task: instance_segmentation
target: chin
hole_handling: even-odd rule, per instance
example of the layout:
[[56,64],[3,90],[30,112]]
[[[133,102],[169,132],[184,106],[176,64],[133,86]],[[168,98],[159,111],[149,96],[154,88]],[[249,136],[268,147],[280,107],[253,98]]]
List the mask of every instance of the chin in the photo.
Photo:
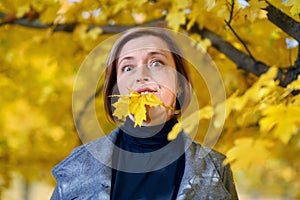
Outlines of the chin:
[[155,107],[151,107],[147,113],[147,121],[145,121],[145,124],[152,125],[158,125],[164,123],[173,117],[173,111],[167,110],[163,107],[161,106],[157,106]]

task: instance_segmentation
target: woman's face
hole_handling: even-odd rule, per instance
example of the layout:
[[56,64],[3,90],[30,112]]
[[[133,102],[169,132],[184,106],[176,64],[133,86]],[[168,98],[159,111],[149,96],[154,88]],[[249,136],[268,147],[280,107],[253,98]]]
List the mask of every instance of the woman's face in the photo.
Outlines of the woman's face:
[[[142,94],[152,93],[155,95],[167,106],[175,107],[177,80],[177,76],[175,63],[172,55],[166,43],[161,39],[157,37],[148,35],[150,36],[142,36],[131,40],[126,43],[121,50],[117,62],[117,84],[120,94],[129,94],[131,89]],[[153,125],[160,124],[171,118],[173,111],[167,110],[161,106],[157,106],[149,109],[147,115],[148,120],[143,125]]]

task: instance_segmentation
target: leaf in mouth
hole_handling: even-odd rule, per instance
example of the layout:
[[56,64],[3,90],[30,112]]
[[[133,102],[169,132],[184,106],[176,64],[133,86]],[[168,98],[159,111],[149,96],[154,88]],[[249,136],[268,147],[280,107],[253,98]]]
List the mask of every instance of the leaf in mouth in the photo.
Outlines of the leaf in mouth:
[[147,119],[147,107],[159,106],[159,105],[164,107],[167,109],[174,109],[172,108],[164,105],[164,103],[156,96],[152,93],[145,94],[141,94],[135,91],[131,90],[129,95],[113,95],[113,97],[115,96],[119,97],[118,101],[112,105],[117,109],[114,110],[113,115],[117,117],[120,120],[125,121],[126,117],[131,114],[135,117],[135,122],[134,127],[138,126],[137,125],[141,126],[143,122]]

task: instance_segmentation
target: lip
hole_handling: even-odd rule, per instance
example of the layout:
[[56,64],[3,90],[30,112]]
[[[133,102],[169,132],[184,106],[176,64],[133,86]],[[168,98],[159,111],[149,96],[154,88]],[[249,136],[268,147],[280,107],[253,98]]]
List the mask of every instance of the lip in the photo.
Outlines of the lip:
[[156,87],[144,86],[137,88],[136,91],[137,92],[141,94],[142,93],[146,93],[144,92],[148,93],[146,92],[152,93],[156,93],[158,91]]

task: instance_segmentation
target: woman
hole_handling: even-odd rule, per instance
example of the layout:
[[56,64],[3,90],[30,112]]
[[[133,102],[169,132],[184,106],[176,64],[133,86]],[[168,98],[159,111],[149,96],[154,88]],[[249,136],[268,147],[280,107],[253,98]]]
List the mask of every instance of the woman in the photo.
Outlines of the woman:
[[[176,43],[168,33],[160,29],[156,30],[144,28],[135,28],[122,35],[112,48],[107,62],[106,75],[104,86],[105,111],[111,119],[118,122],[119,127],[108,136],[108,140],[104,138],[99,139],[75,149],[72,154],[54,168],[53,173],[58,182],[51,199],[163,199],[238,199],[229,165],[223,167],[222,163],[225,157],[219,153],[203,147],[191,139],[186,133],[182,132],[172,141],[167,140],[168,134],[181,116],[190,101],[191,91],[189,78],[186,64]],[[146,116],[141,126],[136,126],[137,116],[130,114],[122,124],[114,114],[114,97],[120,95],[129,95],[133,91],[141,95],[153,94],[160,99],[163,105],[157,106],[146,106]],[[204,151],[208,152],[205,157],[198,155]],[[105,164],[103,160],[109,160]]]

